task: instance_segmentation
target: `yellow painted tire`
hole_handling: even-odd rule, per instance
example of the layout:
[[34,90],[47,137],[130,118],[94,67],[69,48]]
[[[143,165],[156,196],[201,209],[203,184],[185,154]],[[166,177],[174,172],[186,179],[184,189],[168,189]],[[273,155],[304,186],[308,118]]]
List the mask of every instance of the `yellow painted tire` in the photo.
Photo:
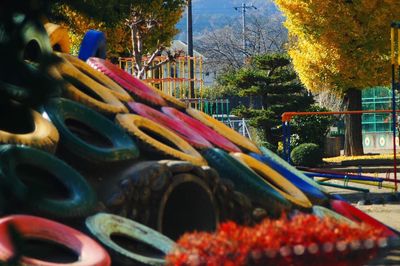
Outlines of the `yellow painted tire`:
[[72,64],[65,60],[61,60],[63,61],[57,65],[58,70],[62,76],[67,81],[65,84],[65,92],[67,97],[73,100],[84,104],[85,105],[102,113],[109,114],[126,113],[130,112],[128,110],[120,100],[112,94],[109,88],[105,87],[77,69]]
[[47,151],[53,153],[55,152],[59,139],[59,134],[56,128],[52,123],[41,116],[41,114],[33,110],[30,110],[31,115],[34,128],[33,131],[29,133],[19,134],[6,131],[0,130],[0,144],[15,144],[24,145]]
[[70,51],[70,42],[68,33],[67,29],[59,25],[51,23],[46,23],[44,26],[48,35],[49,35],[50,43],[54,51],[62,52],[65,53],[69,53]]
[[198,120],[207,126],[213,129],[220,134],[235,144],[247,150],[255,153],[262,154],[261,152],[254,143],[234,130],[227,126],[221,122],[202,112],[198,110],[191,108],[187,108],[186,113]]
[[[207,163],[201,155],[188,143],[176,134],[170,130],[146,118],[137,115],[129,114],[118,114],[116,117],[116,122],[131,135],[138,139],[163,153],[182,160],[188,161],[196,165],[200,166],[207,165]],[[150,131],[162,136],[166,138],[177,146],[180,150],[171,147],[155,139],[143,132],[140,128],[145,128]]]
[[245,164],[255,172],[259,175],[275,189],[284,197],[288,200],[297,205],[306,208],[311,208],[312,204],[303,192],[292,183],[279,173],[267,165],[259,161],[248,155],[241,153],[231,153],[231,155],[239,160]]
[[111,90],[109,91],[116,96],[120,101],[127,102],[133,101],[132,97],[130,96],[128,92],[124,90],[124,89],[111,79],[105,75],[101,72],[89,66],[88,64],[77,57],[67,54],[58,53],[58,55],[68,61],[79,70]]

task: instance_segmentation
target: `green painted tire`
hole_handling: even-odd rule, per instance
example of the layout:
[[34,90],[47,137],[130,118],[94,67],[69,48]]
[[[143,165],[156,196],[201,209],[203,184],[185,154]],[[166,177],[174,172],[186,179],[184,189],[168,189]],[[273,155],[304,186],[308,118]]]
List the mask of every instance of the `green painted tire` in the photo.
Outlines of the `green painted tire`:
[[114,265],[165,265],[165,261],[164,258],[141,254],[124,248],[112,239],[112,235],[120,236],[138,241],[148,245],[166,255],[170,252],[175,243],[167,237],[148,227],[131,220],[119,216],[103,213],[99,213],[86,219],[86,226],[92,235],[107,248],[110,253]]
[[[81,175],[67,164],[50,154],[36,149],[24,146],[9,145],[5,145],[0,147],[0,175],[4,185],[10,195],[18,200],[28,210],[41,215],[59,218],[67,218],[84,217],[92,212],[96,203],[96,197],[92,188]],[[65,191],[61,190],[60,184]]]
[[271,217],[279,217],[282,212],[290,209],[292,205],[277,191],[252,170],[236,159],[232,157],[224,151],[216,148],[206,149],[201,153],[211,167],[215,168],[221,177],[222,178],[230,180],[234,183],[236,189],[250,198],[255,204],[263,207]]
[[[85,161],[89,161],[95,163],[124,161],[134,159],[139,156],[139,151],[133,140],[119,127],[105,117],[83,105],[66,99],[59,98],[50,100],[45,106],[45,110],[51,120],[58,130],[60,135],[60,145],[76,157]],[[68,126],[69,121],[74,124]],[[74,132],[81,134],[78,137]]]

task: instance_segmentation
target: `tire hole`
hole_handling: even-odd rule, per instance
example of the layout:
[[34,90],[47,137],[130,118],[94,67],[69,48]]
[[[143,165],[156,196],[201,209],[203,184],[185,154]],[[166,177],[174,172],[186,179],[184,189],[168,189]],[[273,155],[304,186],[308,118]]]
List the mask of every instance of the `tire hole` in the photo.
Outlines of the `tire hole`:
[[57,44],[53,45],[52,49],[55,51],[60,52],[62,52],[62,48],[60,44],[56,43]]
[[41,55],[42,55],[41,49],[37,41],[36,40],[32,40],[28,42],[28,43],[25,47],[23,58],[26,60],[34,62],[39,63]]
[[164,258],[166,254],[165,254],[161,251],[147,244],[142,242],[123,234],[119,233],[113,233],[110,237],[112,241],[121,247],[133,253],[148,257],[160,259]]
[[62,76],[70,83],[77,88],[82,92],[87,95],[101,102],[104,102],[104,100],[96,93],[91,89],[81,82],[75,78],[66,75]]
[[205,188],[195,182],[185,182],[177,185],[169,194],[164,208],[162,220],[162,233],[174,240],[177,240],[180,236],[186,232],[201,231],[215,231],[216,227],[216,217],[215,208],[213,202]]
[[67,247],[53,241],[35,238],[28,238],[23,241],[24,246],[23,255],[27,257],[33,258],[44,261],[48,262],[57,263],[69,263],[78,262],[79,258],[78,254],[74,251]]
[[31,133],[35,130],[35,126],[34,121],[32,114],[29,109],[22,107],[18,107],[0,104],[0,130],[8,132],[14,134],[26,134]]
[[16,172],[20,180],[32,191],[36,192],[44,197],[54,199],[66,199],[70,197],[69,191],[65,185],[61,182],[51,173],[41,168],[26,164],[21,164],[16,166]]
[[103,148],[112,148],[113,144],[108,138],[101,134],[97,131],[93,129],[89,126],[77,120],[73,119],[66,119],[65,122],[66,125],[71,132],[84,141],[92,145]]
[[181,149],[174,143],[172,141],[161,135],[162,133],[155,132],[147,128],[143,127],[141,127],[140,130],[150,137],[157,140],[158,141],[172,148],[180,151]]

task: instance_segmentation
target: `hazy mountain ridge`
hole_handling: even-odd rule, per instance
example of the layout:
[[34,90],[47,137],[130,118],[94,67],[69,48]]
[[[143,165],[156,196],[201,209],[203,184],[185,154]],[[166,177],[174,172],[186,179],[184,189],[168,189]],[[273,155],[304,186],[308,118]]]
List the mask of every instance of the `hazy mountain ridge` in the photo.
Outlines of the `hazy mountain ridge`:
[[[240,7],[244,1],[247,6],[253,5],[258,9],[247,9],[247,18],[258,15],[274,15],[272,16],[280,15],[280,12],[273,2],[274,1],[268,0],[241,1],[239,0],[193,0],[192,4],[193,14],[193,27],[194,39],[205,31],[209,31],[221,28],[227,25],[231,25],[234,23],[240,25],[241,21],[241,10],[235,10],[235,7]],[[177,26],[181,33],[177,36],[177,39],[186,40],[186,33],[187,17],[185,13]]]

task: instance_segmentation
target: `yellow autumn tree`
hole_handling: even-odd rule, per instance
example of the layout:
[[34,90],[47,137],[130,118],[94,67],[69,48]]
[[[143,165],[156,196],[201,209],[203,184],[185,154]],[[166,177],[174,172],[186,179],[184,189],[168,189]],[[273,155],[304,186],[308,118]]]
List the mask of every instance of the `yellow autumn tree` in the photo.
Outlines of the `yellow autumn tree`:
[[[293,61],[294,66],[305,86],[313,92],[324,91],[328,90],[342,96],[347,110],[361,110],[361,90],[368,87],[390,84],[390,22],[400,19],[400,0],[274,0],[286,17],[285,25],[288,29],[290,38],[289,45],[289,53]],[[363,153],[361,133],[361,116],[355,115],[345,118],[346,128],[345,155],[358,155]]]

